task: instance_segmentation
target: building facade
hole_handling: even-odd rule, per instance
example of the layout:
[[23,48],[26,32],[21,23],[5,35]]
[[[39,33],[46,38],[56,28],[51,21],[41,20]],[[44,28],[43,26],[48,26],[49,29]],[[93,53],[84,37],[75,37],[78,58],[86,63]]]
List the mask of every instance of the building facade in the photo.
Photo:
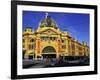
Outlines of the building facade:
[[38,58],[42,58],[42,59],[47,57],[54,58],[59,58],[59,56],[66,56],[64,57],[71,56],[89,56],[89,46],[84,42],[82,42],[82,43],[72,37],[71,36],[68,32],[64,32],[59,29],[57,24],[51,17],[51,16],[46,15],[45,19],[41,20],[38,27],[37,31],[34,31],[31,27],[27,27],[23,32],[23,59],[29,58],[27,59]]

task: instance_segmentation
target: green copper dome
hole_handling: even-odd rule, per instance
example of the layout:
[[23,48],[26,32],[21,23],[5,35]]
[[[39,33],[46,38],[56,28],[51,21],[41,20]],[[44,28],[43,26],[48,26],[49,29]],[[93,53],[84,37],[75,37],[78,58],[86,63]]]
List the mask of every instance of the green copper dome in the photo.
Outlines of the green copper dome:
[[41,28],[46,27],[52,27],[56,29],[58,29],[58,27],[56,23],[51,17],[51,15],[50,17],[47,13],[45,19],[41,20],[39,24],[40,29]]

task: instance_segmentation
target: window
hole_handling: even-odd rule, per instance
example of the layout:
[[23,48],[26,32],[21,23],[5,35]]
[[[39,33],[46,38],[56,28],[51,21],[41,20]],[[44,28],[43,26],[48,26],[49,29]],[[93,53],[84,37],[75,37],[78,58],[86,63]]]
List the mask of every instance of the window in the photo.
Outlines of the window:
[[80,57],[82,54],[82,52],[79,52]]
[[72,50],[75,50],[75,44],[72,44],[71,46]]
[[82,51],[82,47],[79,47],[79,50]]
[[64,40],[62,40],[62,43],[64,43]]
[[62,45],[62,48],[65,49],[66,49],[66,45]]
[[50,37],[50,41],[51,40],[54,38]]
[[31,45],[29,45],[29,50],[31,50]]
[[46,41],[51,40],[53,40],[51,41],[56,40],[56,37],[41,37],[41,40],[46,40],[44,41],[48,40]]
[[72,55],[75,55],[75,53],[76,52],[72,51]]
[[53,37],[53,40],[56,40],[56,37]]
[[34,39],[31,39],[30,42],[34,42]]
[[31,50],[35,48],[35,46],[33,44],[29,44],[29,50]]

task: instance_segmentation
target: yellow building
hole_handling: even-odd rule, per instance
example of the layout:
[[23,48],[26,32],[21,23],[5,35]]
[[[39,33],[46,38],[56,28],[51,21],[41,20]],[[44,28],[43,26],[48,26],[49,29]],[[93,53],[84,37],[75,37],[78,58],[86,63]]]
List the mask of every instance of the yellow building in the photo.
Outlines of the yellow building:
[[46,18],[40,21],[37,31],[34,31],[31,27],[27,27],[23,32],[23,58],[30,58],[28,59],[35,58],[42,58],[42,59],[47,57],[58,58],[60,57],[58,56],[66,56],[64,57],[69,56],[89,56],[89,46],[84,42],[81,43],[77,40],[72,37],[71,36],[68,32],[64,32],[59,29],[56,23],[51,17],[51,16],[46,15]]

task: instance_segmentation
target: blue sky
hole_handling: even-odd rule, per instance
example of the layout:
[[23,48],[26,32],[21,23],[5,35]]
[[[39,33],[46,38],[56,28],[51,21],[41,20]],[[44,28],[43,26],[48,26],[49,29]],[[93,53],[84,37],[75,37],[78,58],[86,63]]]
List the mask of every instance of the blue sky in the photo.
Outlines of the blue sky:
[[[90,35],[89,37],[90,33],[89,35],[90,31],[89,33],[90,24],[89,21],[90,23],[89,16],[90,18],[89,14],[75,13],[66,13],[52,12],[48,12],[48,15],[52,17],[52,20],[53,18],[56,22],[61,31],[68,31],[71,35],[71,36],[75,38],[81,42],[82,41],[86,41],[87,43],[88,45],[89,43],[89,39]],[[23,30],[27,27],[32,27],[34,30],[35,31],[37,30],[39,22],[43,19],[45,18],[45,13],[47,12],[43,12],[29,11],[23,11]]]

